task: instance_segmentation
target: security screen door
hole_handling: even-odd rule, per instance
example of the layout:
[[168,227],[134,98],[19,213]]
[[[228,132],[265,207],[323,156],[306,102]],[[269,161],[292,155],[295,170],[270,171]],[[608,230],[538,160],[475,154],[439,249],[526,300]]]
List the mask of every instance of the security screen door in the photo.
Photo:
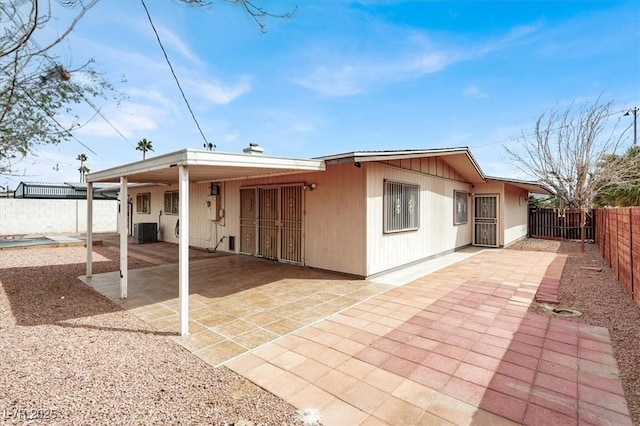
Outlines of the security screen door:
[[240,232],[241,244],[239,252],[286,262],[303,264],[302,242],[303,232],[303,193],[301,184],[291,185],[249,188],[240,189],[241,212],[240,219]]
[[474,195],[474,245],[479,246],[498,247],[498,195]]

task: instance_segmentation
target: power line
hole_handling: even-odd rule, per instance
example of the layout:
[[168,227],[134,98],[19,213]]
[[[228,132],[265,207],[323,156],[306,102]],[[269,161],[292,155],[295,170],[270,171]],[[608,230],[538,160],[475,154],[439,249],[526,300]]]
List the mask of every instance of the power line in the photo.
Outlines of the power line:
[[163,53],[165,59],[170,69],[178,88],[187,107],[191,115],[193,120],[197,127],[206,145],[209,143],[201,128],[201,127],[188,101],[168,56],[153,22],[150,14],[144,0],[140,0],[144,8],[150,24],[153,30],[159,45]]
[[48,111],[34,99],[28,91],[24,90],[23,91],[31,101],[47,115],[62,131],[66,133],[75,140],[81,145],[92,153],[100,158],[100,156],[94,151],[76,137],[67,129]]
[[[96,113],[127,142],[133,147],[136,147],[131,142],[101,111],[95,104],[91,101],[74,85],[69,85],[81,98],[85,100]],[[96,155],[98,155],[84,144],[78,138],[71,134],[70,130],[66,129],[58,122],[54,119],[57,125],[61,127],[63,131],[67,133],[84,147]],[[24,40],[30,43],[39,50],[43,50],[42,49],[38,42],[29,37]],[[60,66],[52,58],[45,54],[43,57],[52,64],[53,68]],[[34,2],[35,11],[37,16],[37,2]],[[12,18],[12,22],[16,23],[13,16]],[[91,121],[95,116],[95,115],[87,121]],[[40,109],[44,109],[36,103]]]

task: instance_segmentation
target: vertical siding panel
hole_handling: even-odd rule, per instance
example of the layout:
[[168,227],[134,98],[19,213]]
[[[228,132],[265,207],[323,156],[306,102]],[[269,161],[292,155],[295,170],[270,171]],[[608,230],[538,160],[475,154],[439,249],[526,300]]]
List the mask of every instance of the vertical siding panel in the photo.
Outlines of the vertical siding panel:
[[[372,163],[367,166],[367,260],[368,266],[367,275],[373,274],[454,249],[471,243],[471,223],[453,226],[453,200],[454,190],[471,191],[470,185],[464,183],[388,167],[381,164]],[[420,222],[418,231],[412,231],[384,234],[383,229],[383,195],[385,179],[420,185]],[[436,161],[430,157],[424,164],[435,167]],[[472,209],[469,203],[468,210]]]

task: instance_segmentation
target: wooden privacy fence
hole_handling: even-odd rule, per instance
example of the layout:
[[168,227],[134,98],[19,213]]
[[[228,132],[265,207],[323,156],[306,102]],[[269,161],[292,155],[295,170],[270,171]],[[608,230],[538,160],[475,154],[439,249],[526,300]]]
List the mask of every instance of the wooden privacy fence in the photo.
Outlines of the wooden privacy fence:
[[[528,232],[530,238],[551,239],[581,240],[581,211],[578,209],[571,209],[537,208],[534,207],[529,209],[528,226]],[[595,236],[593,213],[589,212],[586,217],[585,240],[594,240]]]
[[595,210],[595,218],[597,226],[596,242],[600,249],[603,257],[608,263],[614,273],[638,306],[640,306],[640,207],[600,209]]

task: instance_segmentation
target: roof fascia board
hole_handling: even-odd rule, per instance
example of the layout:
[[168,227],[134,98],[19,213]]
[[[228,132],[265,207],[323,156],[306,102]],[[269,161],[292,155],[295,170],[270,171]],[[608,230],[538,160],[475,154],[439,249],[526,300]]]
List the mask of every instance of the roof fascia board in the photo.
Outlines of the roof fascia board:
[[[501,183],[508,184],[522,188],[531,192],[542,194],[555,195],[555,192],[542,183],[533,181],[529,181],[513,179],[502,178],[496,177],[487,177],[487,183]],[[535,191],[531,189],[539,190],[540,192]]]
[[294,170],[277,172],[260,174],[252,175],[245,175],[233,177],[217,179],[211,179],[196,181],[197,184],[206,183],[227,182],[234,181],[238,181],[252,179],[257,179],[275,177],[291,175],[302,174],[316,172],[323,172],[326,170],[324,168],[321,170]]
[[213,166],[236,167],[255,167],[269,169],[288,168],[292,170],[319,171],[325,171],[325,165],[323,160],[315,159],[300,159],[241,154],[223,153],[185,149],[177,152],[162,155],[145,160],[95,172],[87,175],[87,182],[97,182],[126,176],[165,169],[178,166]]
[[139,173],[154,171],[164,169],[184,162],[186,158],[186,150],[183,150],[162,155],[148,159],[111,168],[91,173],[86,176],[86,182],[98,182],[102,180],[112,179]]
[[322,157],[316,157],[325,161],[330,164],[340,164],[354,162],[379,161],[424,157],[443,156],[468,152],[468,148],[445,148],[443,149],[411,150],[397,151],[382,151],[360,152],[355,152]]
[[177,165],[208,166],[246,167],[271,168],[288,168],[294,170],[298,170],[321,171],[325,170],[324,161],[315,159],[304,159],[277,157],[272,157],[260,155],[219,153],[214,153],[203,151],[198,151],[186,150],[186,163]]

